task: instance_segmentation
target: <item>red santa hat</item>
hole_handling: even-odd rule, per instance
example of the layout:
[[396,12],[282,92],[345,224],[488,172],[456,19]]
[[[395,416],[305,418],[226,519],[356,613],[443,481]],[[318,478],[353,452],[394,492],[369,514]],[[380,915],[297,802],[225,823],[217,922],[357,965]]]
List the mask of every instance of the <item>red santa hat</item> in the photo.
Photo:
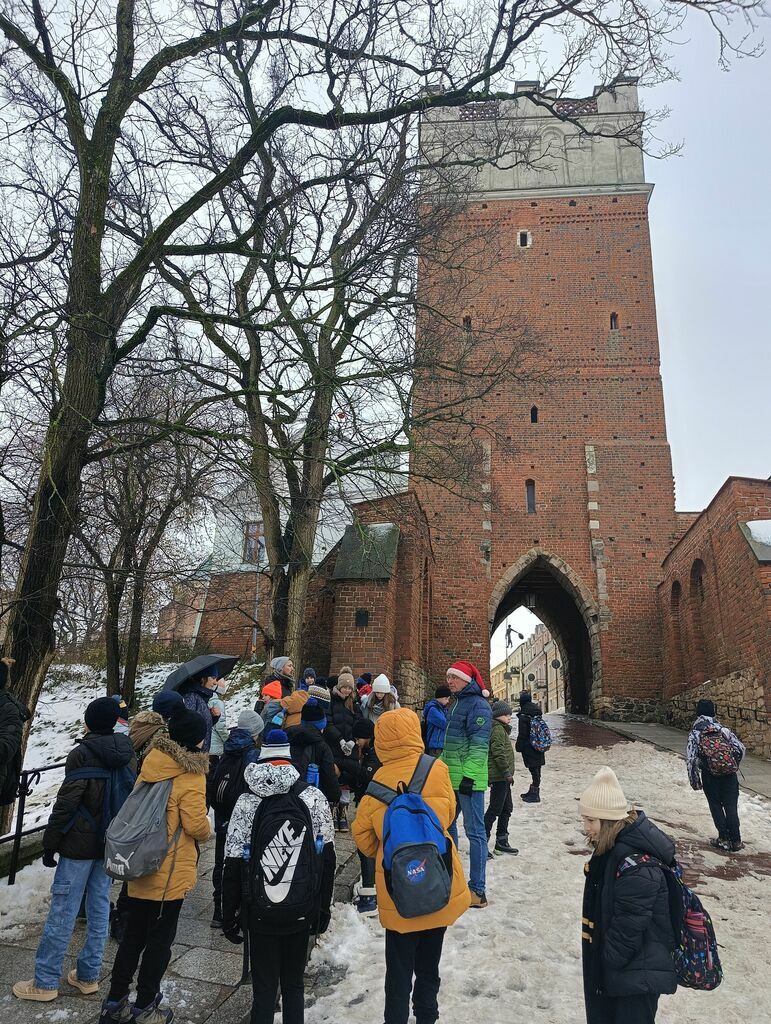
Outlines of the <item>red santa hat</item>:
[[456,661],[447,669],[447,674],[453,674],[459,677],[468,683],[475,681],[483,692],[487,688],[478,669],[474,664],[466,661]]

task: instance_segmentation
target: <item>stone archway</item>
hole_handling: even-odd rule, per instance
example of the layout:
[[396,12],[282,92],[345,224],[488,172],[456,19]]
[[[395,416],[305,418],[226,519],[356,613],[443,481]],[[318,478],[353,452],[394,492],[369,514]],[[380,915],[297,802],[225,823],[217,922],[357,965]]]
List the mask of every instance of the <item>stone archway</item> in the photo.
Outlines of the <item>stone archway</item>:
[[532,593],[534,604],[532,609],[552,633],[562,656],[569,693],[568,708],[585,714],[596,705],[601,695],[602,669],[599,629],[599,610],[592,595],[572,568],[562,558],[535,546],[514,563],[501,577],[492,589],[488,606],[488,619],[491,634],[509,613],[524,603],[526,594]]

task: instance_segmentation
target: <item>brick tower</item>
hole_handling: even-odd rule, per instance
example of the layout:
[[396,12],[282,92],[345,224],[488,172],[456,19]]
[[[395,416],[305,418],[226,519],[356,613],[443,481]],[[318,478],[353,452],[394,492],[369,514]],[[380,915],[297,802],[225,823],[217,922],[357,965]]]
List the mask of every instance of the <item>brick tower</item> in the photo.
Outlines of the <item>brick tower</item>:
[[[581,139],[575,128],[524,99],[441,111],[423,126],[424,147],[464,131],[479,152],[492,119],[498,131],[528,139],[528,165],[487,164],[480,170],[462,220],[497,238],[501,256],[493,272],[480,272],[472,308],[458,307],[457,290],[449,274],[440,301],[455,323],[474,330],[507,309],[524,317],[539,340],[535,356],[544,372],[531,374],[534,384],[501,382],[483,403],[486,420],[506,421],[509,445],[480,437],[483,454],[480,479],[468,497],[458,497],[415,474],[411,486],[425,513],[432,544],[429,675],[435,682],[456,657],[468,657],[487,669],[490,634],[512,609],[525,604],[540,617],[555,636],[565,671],[567,707],[618,718],[652,713],[662,688],[662,650],[655,592],[676,533],[672,470],[665,425],[647,208],[653,187],[645,182],[641,149],[619,138]],[[630,80],[611,93],[558,104],[558,111],[611,134],[640,123],[636,84]],[[443,289],[434,270],[431,287]]]

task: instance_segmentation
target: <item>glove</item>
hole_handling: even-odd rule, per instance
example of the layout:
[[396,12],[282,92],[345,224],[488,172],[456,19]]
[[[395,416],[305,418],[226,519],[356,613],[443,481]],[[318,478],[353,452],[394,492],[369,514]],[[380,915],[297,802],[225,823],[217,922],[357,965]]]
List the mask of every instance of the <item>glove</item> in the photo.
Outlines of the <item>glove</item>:
[[57,862],[54,850],[46,849],[43,852],[42,862],[45,867],[54,868],[57,866]]
[[504,776],[504,781],[506,781],[510,786],[513,785],[514,779],[512,772],[507,772]]
[[346,757],[350,757],[353,751],[355,744],[353,740],[347,741],[341,739],[339,744],[341,749]]
[[467,777],[462,777],[459,787],[459,794],[466,796],[471,796],[473,792],[473,780]]
[[242,944],[244,940],[240,928],[240,924],[235,921],[229,921],[223,923],[222,933],[229,942],[237,945]]

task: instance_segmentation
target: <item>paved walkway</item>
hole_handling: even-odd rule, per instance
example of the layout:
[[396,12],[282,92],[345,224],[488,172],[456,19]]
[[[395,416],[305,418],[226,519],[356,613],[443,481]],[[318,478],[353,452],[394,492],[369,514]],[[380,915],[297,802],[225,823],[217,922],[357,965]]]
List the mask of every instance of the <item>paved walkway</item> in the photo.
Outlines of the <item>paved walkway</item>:
[[[660,749],[674,752],[685,757],[687,735],[685,731],[671,727],[654,723],[632,722],[606,722],[592,721],[593,725],[609,730],[630,739],[649,743]],[[771,799],[771,761],[749,754],[743,759],[739,776],[740,787],[747,791]]]

